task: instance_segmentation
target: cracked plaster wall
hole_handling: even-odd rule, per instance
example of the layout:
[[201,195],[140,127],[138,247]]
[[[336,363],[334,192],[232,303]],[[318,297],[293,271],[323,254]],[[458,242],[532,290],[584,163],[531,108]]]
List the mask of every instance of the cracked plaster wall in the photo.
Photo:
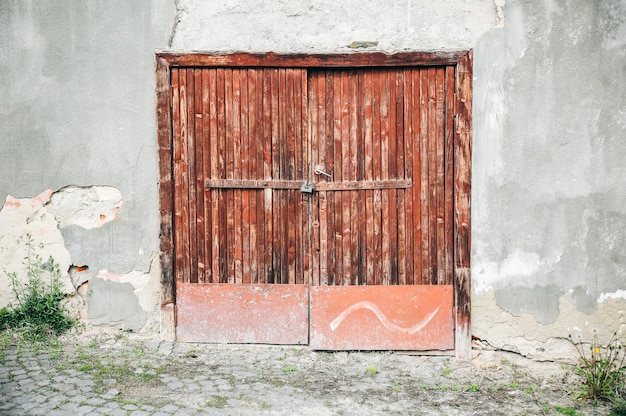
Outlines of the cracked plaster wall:
[[472,262],[473,300],[473,334],[494,345],[534,356],[545,354],[546,347],[566,349],[568,344],[559,342],[571,334],[590,341],[594,327],[605,341],[615,331],[625,337],[626,239],[626,8],[626,0],[612,0],[593,2],[578,0],[552,1],[545,0],[507,1],[503,10],[505,23],[482,37],[475,47],[474,118],[474,143],[472,211],[473,249]]
[[220,51],[345,52],[353,42],[370,42],[369,51],[474,49],[474,145],[472,203],[472,236],[473,334],[491,345],[543,359],[569,353],[565,339],[572,331],[588,338],[594,326],[604,334],[624,330],[626,210],[625,174],[626,136],[626,0],[472,0],[347,1],[238,0],[209,3],[197,0],[86,1],[63,4],[49,0],[33,4],[0,2],[0,123],[7,139],[0,144],[0,195],[33,196],[43,189],[104,184],[119,190],[124,202],[115,220],[90,229],[56,212],[62,242],[74,265],[89,265],[87,276],[124,284],[125,279],[147,279],[138,303],[158,302],[158,267],[148,267],[158,248],[153,53],[156,48]]
[[[36,244],[43,242],[42,254],[51,253],[60,263],[69,292],[74,290],[68,273],[70,265],[89,267],[77,274],[84,281],[106,278],[107,285],[80,286],[73,301],[87,319],[87,308],[83,302],[89,298],[91,309],[101,301],[97,322],[123,325],[133,330],[144,326],[141,320],[129,325],[125,320],[133,315],[143,315],[143,322],[159,319],[154,310],[158,301],[158,262],[154,262],[158,248],[159,226],[156,167],[154,72],[154,50],[167,44],[175,14],[174,2],[158,0],[103,0],[70,1],[42,0],[36,2],[26,1],[0,2],[0,201],[8,200],[0,212],[0,272],[19,270],[24,254],[17,242],[26,230],[42,224],[33,234]],[[11,205],[11,201],[23,201],[22,208],[39,202],[29,199],[49,188],[57,190],[47,204],[38,208],[37,221],[28,223]],[[92,286],[100,286],[109,291],[112,286],[120,286],[133,302],[109,302],[105,292],[100,296]],[[3,274],[0,278],[0,307],[9,300]]]

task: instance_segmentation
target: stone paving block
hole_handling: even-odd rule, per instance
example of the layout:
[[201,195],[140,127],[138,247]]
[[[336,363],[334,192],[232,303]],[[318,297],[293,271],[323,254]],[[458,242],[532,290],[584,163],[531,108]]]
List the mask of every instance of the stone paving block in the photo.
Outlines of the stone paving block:
[[91,397],[84,401],[88,404],[94,406],[100,406],[106,404],[104,403],[108,403],[103,398],[97,397]]
[[134,410],[128,415],[131,416],[149,416],[150,414],[150,412],[142,410]]
[[168,388],[172,390],[180,389],[180,388],[184,387],[184,385],[181,381],[177,380],[175,380],[167,383]]
[[81,394],[77,394],[69,399],[71,403],[72,402],[76,403],[80,403],[87,402],[85,401],[89,398],[86,396]]
[[174,413],[179,410],[179,407],[172,404],[168,404],[160,408],[161,413],[162,412],[165,412],[169,414]]
[[120,408],[116,408],[118,409],[113,409],[109,414],[109,415],[114,416],[126,416],[128,413],[128,411]]
[[77,410],[77,414],[80,415],[84,415],[94,410],[95,409],[93,406],[83,405],[84,406],[80,406]]

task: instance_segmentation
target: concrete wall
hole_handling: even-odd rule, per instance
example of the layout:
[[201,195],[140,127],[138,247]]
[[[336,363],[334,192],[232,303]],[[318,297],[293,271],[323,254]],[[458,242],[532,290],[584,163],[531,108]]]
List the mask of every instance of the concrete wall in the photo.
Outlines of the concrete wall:
[[[75,287],[91,279],[100,279],[83,298],[90,303],[87,313],[94,323],[120,323],[136,329],[151,326],[158,297],[158,268],[149,266],[158,248],[153,56],[154,48],[215,51],[346,52],[354,42],[371,42],[367,50],[397,51],[474,49],[474,141],[472,231],[473,334],[485,345],[516,351],[537,358],[552,358],[572,353],[566,338],[571,334],[589,339],[594,329],[605,339],[615,330],[623,336],[626,301],[626,169],[622,161],[626,155],[626,0],[453,0],[337,1],[242,0],[206,2],[200,0],[76,1],[0,2],[0,123],[4,136],[0,145],[0,197],[33,197],[50,188],[52,195],[23,200],[22,207],[34,206],[29,213],[15,214],[15,200],[0,211],[0,259],[20,259],[16,243],[23,230],[34,228],[27,218],[53,218],[58,227],[54,241],[65,266],[88,266],[87,275],[73,274]],[[118,298],[131,307],[127,314],[118,315]],[[144,319],[129,319],[143,313]]]
[[[6,271],[19,271],[25,253],[21,234],[30,232],[36,244],[47,246],[45,256],[52,255],[61,265],[68,285],[70,265],[89,267],[76,284],[98,277],[117,284],[84,286],[80,303],[92,299],[102,321],[124,325],[133,329],[140,329],[154,313],[129,302],[115,302],[114,289],[137,299],[136,292],[144,291],[149,283],[135,274],[150,276],[151,263],[157,253],[159,224],[157,195],[154,78],[154,49],[167,45],[175,15],[173,2],[158,0],[97,0],[75,1],[40,0],[36,1],[9,0],[0,2],[0,199],[4,201],[8,195],[18,199],[0,210],[0,287],[7,289]],[[156,294],[145,303],[158,303],[158,270],[154,270]],[[32,222],[32,216],[57,219],[55,223]],[[49,189],[48,193],[34,202],[29,199]],[[55,235],[55,245],[47,244],[47,235]],[[130,276],[132,287],[119,283]],[[136,315],[144,317],[137,322]]]

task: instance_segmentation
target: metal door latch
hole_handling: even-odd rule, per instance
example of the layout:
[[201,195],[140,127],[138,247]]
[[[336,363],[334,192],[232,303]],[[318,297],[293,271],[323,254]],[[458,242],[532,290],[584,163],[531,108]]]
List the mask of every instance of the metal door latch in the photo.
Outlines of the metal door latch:
[[308,194],[313,194],[315,190],[315,183],[306,182],[301,186],[300,191],[300,192]]
[[322,175],[327,176],[327,177],[332,179],[332,175],[326,172],[325,173],[324,167],[320,165],[316,165],[313,170],[314,173],[318,175]]

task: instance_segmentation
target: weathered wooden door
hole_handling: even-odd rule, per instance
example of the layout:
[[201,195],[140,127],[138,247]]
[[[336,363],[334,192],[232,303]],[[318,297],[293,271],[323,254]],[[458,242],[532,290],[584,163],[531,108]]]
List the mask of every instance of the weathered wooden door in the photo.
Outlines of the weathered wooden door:
[[452,350],[459,341],[459,293],[458,259],[459,218],[454,209],[459,205],[458,185],[459,137],[455,124],[459,72],[455,65],[421,66],[332,67],[322,68],[315,65],[225,65],[221,56],[218,65],[168,65],[170,128],[172,233],[176,339],[186,341],[307,344],[319,349],[355,349]]
[[[454,93],[454,70],[450,67],[433,68],[405,68],[317,70],[309,72],[309,112],[312,179],[318,191],[312,203],[313,276],[311,294],[311,344],[317,348],[344,349],[452,349],[454,344],[453,330],[452,251],[453,220],[452,203],[452,119],[445,114],[451,113]],[[346,312],[350,311],[339,327],[331,325]],[[363,285],[374,288],[371,293],[364,292]],[[421,325],[420,332],[409,330]]]

